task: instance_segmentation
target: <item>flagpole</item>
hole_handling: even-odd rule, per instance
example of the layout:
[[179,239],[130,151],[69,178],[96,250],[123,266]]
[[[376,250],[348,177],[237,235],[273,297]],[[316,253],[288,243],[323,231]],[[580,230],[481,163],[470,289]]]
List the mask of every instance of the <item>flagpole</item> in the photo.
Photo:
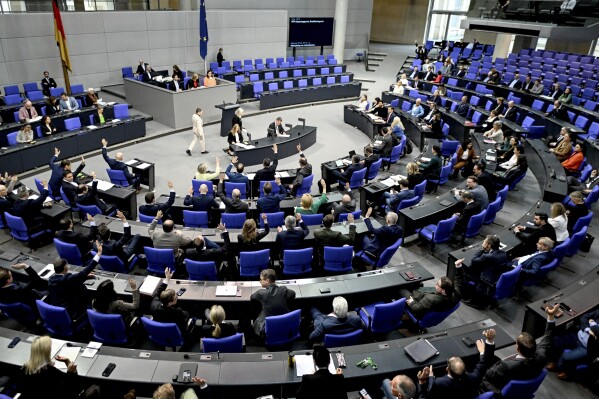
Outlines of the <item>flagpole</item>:
[[[71,87],[68,72],[68,70],[64,62],[60,62],[62,63],[63,77],[65,82],[65,86],[66,92],[70,97],[71,93]],[[59,55],[60,53],[60,47],[59,49]]]

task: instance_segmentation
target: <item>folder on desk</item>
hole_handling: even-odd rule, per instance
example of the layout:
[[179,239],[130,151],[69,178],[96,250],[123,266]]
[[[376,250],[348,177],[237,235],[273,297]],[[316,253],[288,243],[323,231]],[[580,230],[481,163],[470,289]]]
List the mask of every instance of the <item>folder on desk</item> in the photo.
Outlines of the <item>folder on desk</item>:
[[438,350],[426,339],[420,339],[406,346],[404,350],[408,356],[418,364],[422,364],[431,358],[439,354]]
[[143,163],[141,164],[136,166],[136,168],[141,169],[146,169],[150,167],[152,165],[149,163]]
[[237,286],[229,285],[220,285],[222,286],[218,286],[217,285],[215,294],[218,298],[218,296],[229,297],[235,297],[237,294]]
[[146,277],[139,290],[140,294],[153,295],[157,287],[161,280],[161,278],[154,276],[146,276]]
[[344,164],[343,160],[336,160],[335,163],[337,167],[340,167],[344,165]]
[[283,171],[279,172],[279,177],[281,178],[285,178],[290,177],[289,173],[286,171]]

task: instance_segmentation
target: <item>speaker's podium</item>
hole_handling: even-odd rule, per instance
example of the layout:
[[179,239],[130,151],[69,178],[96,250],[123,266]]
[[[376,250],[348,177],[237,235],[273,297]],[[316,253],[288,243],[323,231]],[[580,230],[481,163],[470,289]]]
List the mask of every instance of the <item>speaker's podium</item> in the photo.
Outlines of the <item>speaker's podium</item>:
[[221,137],[226,137],[231,129],[232,125],[232,119],[234,115],[236,110],[240,107],[239,104],[224,103],[222,104],[215,105],[216,108],[221,109],[222,113],[221,122],[221,131],[220,133]]

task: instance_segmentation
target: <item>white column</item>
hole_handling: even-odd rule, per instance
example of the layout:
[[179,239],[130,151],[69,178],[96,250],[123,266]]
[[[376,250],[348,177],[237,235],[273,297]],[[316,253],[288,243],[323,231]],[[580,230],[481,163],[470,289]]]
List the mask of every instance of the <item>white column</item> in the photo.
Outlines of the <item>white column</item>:
[[348,0],[336,0],[335,12],[333,53],[338,63],[341,64],[344,62],[344,57],[346,34],[347,23],[348,5]]
[[492,55],[494,61],[497,58],[506,58],[508,54],[512,38],[512,34],[497,34],[494,50],[493,57]]
[[179,10],[182,11],[188,11],[192,10],[191,3],[192,3],[191,0],[179,0]]

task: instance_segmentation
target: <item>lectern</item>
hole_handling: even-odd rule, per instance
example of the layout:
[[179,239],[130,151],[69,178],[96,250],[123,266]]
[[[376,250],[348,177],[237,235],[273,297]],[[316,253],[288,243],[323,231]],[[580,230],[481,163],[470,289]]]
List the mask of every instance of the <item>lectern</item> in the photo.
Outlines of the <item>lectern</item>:
[[232,119],[236,110],[240,107],[239,104],[227,103],[219,104],[214,106],[219,109],[221,109],[222,113],[221,120],[221,131],[220,133],[221,137],[226,137],[231,129],[232,125]]

